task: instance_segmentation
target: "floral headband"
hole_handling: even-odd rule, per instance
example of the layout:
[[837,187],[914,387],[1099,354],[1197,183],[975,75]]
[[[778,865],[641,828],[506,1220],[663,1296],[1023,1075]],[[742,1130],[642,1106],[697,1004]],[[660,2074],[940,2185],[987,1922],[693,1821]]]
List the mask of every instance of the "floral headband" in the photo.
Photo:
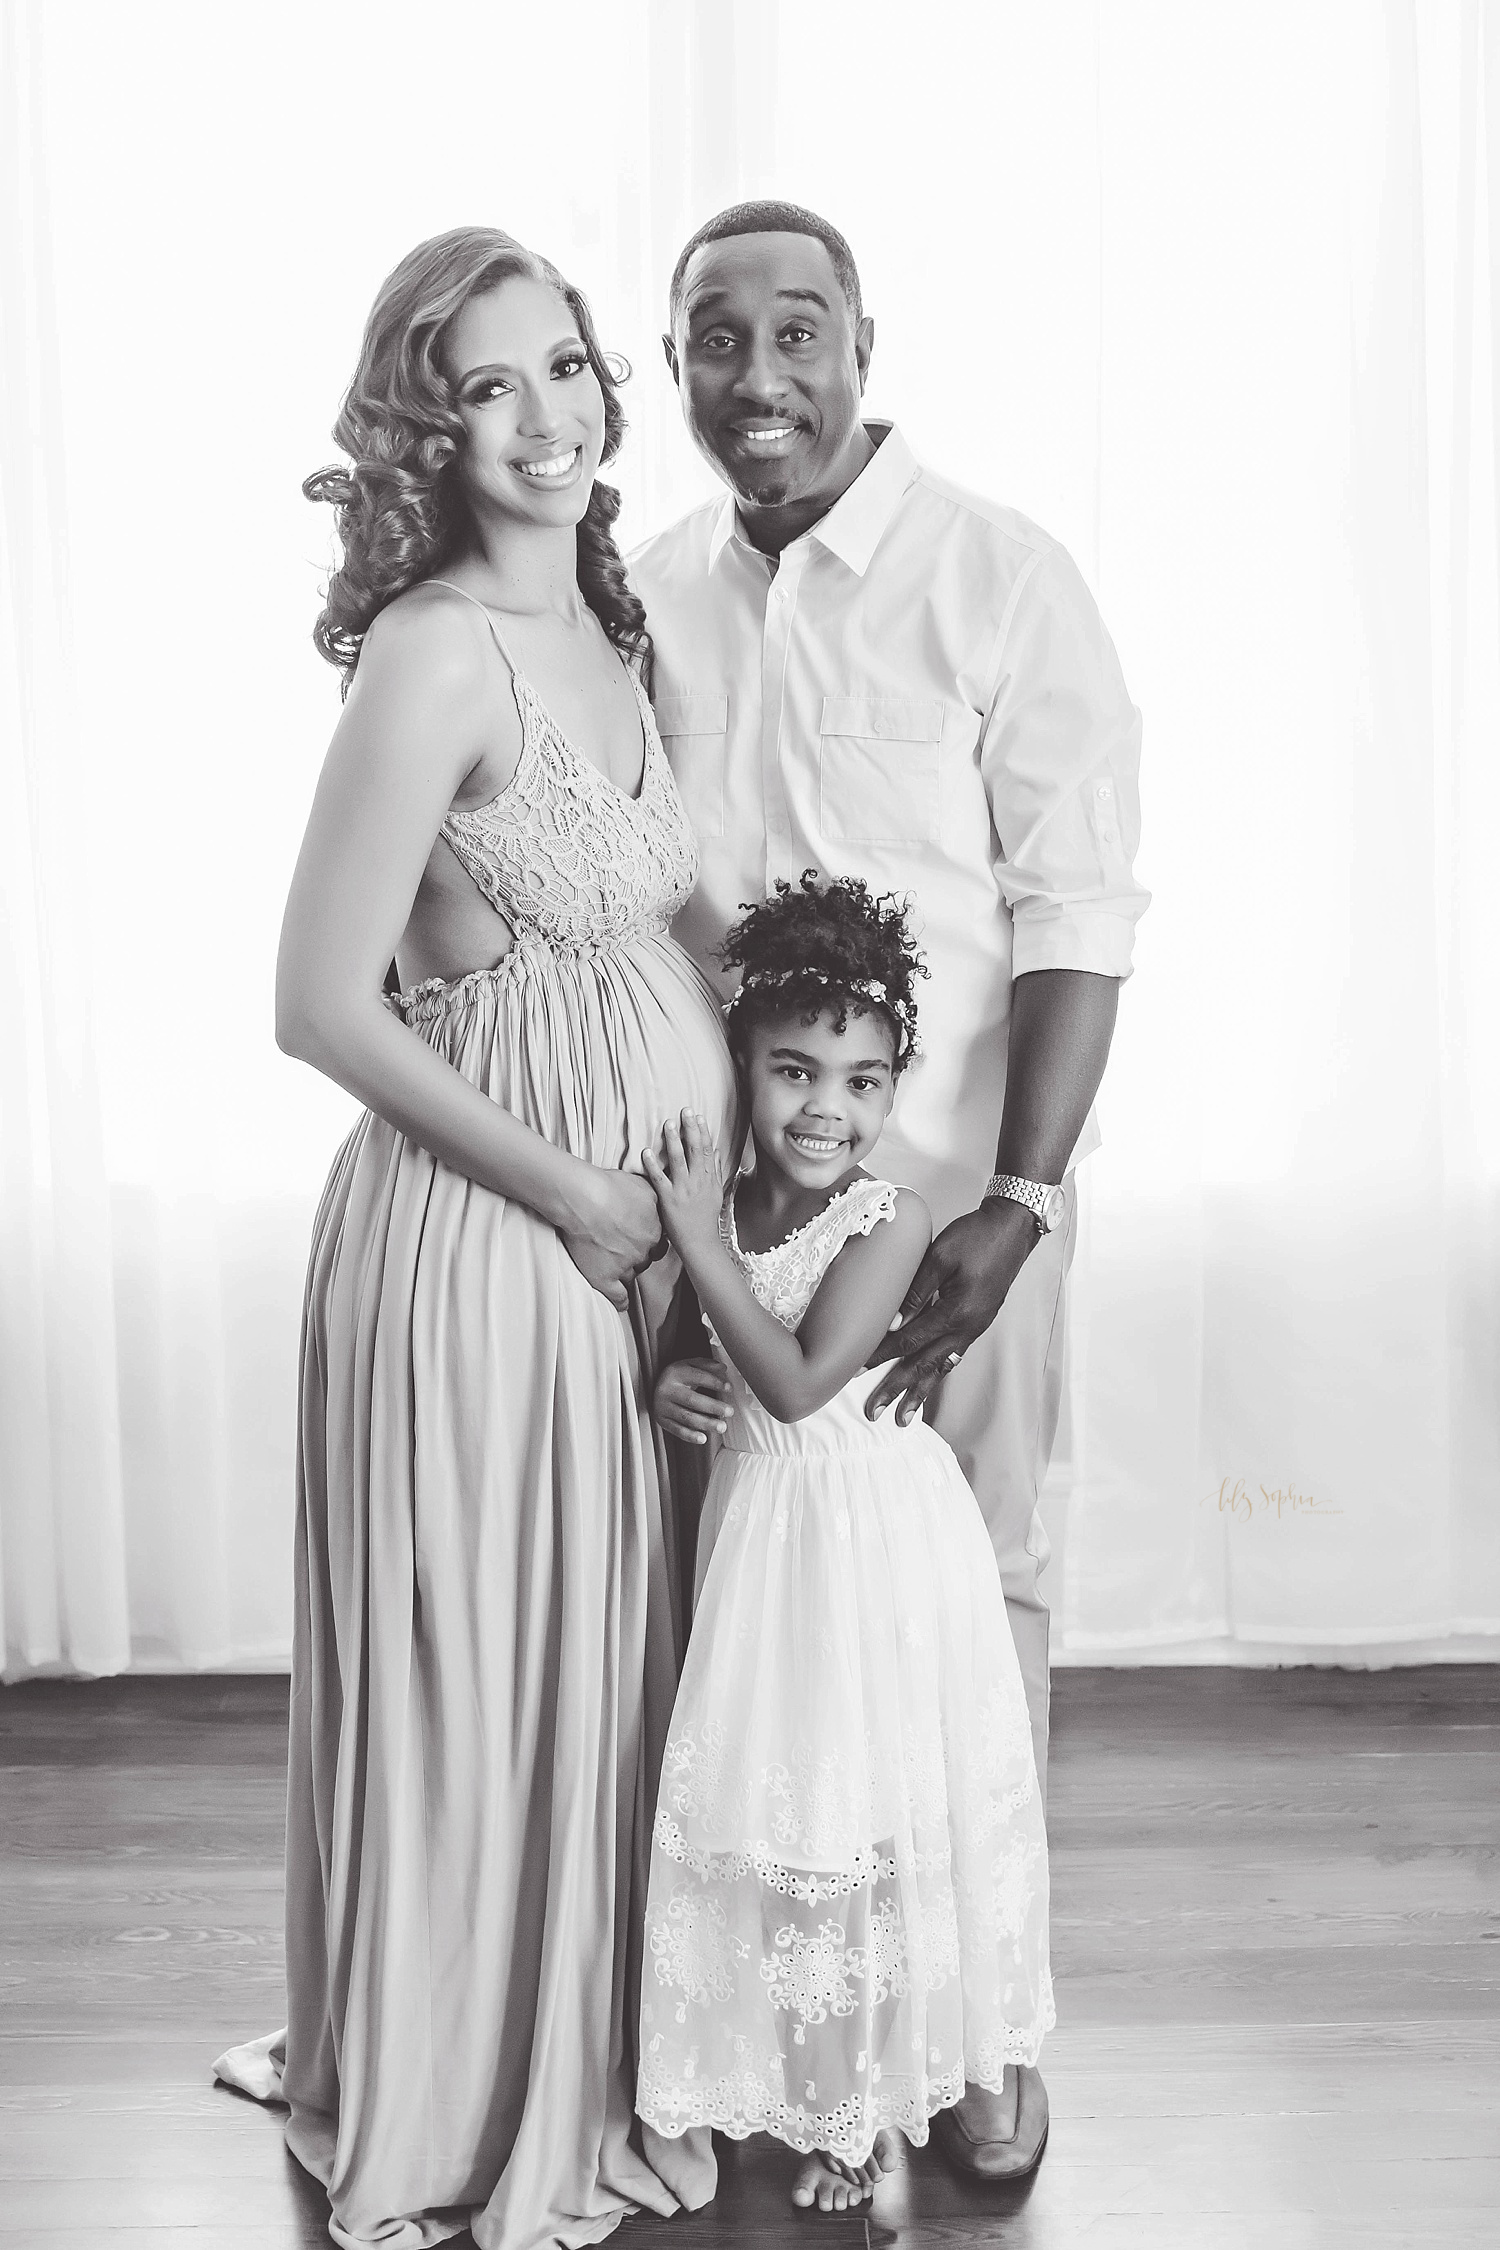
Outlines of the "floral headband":
[[831,977],[821,970],[801,967],[783,970],[750,971],[727,1004],[726,1012],[732,1012],[743,998],[773,993],[789,985],[831,987],[847,998],[880,1006],[896,1019],[901,1036],[900,1059],[906,1061],[918,1052],[915,1006],[908,1000],[891,998],[884,980],[864,978]]

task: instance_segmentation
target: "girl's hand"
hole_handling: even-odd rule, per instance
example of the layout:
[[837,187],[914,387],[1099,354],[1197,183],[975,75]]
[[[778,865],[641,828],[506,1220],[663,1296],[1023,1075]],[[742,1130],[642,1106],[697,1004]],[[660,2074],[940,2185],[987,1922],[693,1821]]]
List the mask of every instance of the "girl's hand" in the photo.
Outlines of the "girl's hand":
[[663,1161],[649,1151],[643,1152],[642,1167],[655,1193],[667,1235],[681,1256],[717,1244],[724,1185],[717,1150],[703,1119],[685,1109],[680,1128],[670,1120],[663,1128]]
[[659,1378],[654,1395],[654,1415],[663,1432],[688,1444],[704,1445],[711,1433],[722,1434],[734,1409],[730,1399],[730,1380],[715,1358],[707,1357],[670,1363]]

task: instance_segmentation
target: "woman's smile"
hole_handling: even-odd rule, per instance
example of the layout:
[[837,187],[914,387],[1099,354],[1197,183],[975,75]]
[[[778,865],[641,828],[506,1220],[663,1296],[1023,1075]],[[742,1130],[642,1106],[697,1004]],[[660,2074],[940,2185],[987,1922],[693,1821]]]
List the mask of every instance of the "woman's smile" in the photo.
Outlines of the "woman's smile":
[[448,375],[467,435],[459,466],[470,508],[479,521],[520,522],[553,538],[576,522],[587,505],[606,442],[604,394],[569,301],[548,278],[516,275],[471,298],[453,320],[445,349]]
[[544,482],[556,488],[567,486],[574,482],[581,467],[583,448],[576,444],[565,451],[514,462],[510,465],[530,482]]

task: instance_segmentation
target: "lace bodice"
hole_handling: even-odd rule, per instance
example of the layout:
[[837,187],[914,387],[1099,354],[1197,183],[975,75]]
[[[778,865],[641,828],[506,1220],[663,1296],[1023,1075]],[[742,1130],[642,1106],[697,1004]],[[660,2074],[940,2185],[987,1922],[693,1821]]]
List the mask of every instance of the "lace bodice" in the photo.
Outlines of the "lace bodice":
[[524,675],[511,664],[523,740],[516,771],[508,787],[483,807],[449,812],[441,832],[471,879],[521,938],[530,933],[561,949],[621,942],[664,931],[691,894],[697,876],[698,850],[643,688],[634,671],[630,675],[642,721],[645,755],[640,794],[633,800],[573,748]]
[[[790,1330],[796,1331],[835,1255],[853,1235],[869,1235],[878,1223],[895,1218],[899,1189],[886,1181],[857,1179],[809,1222],[764,1253],[746,1252],[737,1240],[731,1192],[720,1215],[720,1235],[761,1304]],[[834,1448],[841,1451],[880,1449],[909,1441],[920,1424],[899,1425],[890,1413],[870,1423],[862,1413],[865,1400],[885,1369],[861,1369],[830,1401],[795,1423],[780,1423],[762,1406],[710,1327],[713,1348],[729,1375],[736,1409],[724,1441],[728,1451],[804,1455]]]
[[822,1279],[838,1250],[853,1234],[868,1236],[878,1222],[895,1218],[898,1191],[894,1185],[874,1179],[857,1179],[811,1220],[763,1253],[747,1252],[740,1246],[735,1226],[732,1189],[719,1220],[721,1236],[761,1304],[790,1330],[797,1329]]

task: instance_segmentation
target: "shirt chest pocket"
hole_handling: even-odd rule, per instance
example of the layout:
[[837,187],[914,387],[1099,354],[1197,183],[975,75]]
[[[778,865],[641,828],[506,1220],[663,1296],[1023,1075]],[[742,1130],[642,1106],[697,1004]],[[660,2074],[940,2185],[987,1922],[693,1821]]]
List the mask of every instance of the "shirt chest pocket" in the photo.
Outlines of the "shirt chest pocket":
[[819,773],[821,831],[830,840],[934,844],[940,835],[940,751],[944,706],[937,700],[825,696],[820,726]]
[[724,826],[724,801],[728,711],[728,696],[707,694],[661,695],[654,700],[655,719],[688,817],[698,838],[722,837]]

